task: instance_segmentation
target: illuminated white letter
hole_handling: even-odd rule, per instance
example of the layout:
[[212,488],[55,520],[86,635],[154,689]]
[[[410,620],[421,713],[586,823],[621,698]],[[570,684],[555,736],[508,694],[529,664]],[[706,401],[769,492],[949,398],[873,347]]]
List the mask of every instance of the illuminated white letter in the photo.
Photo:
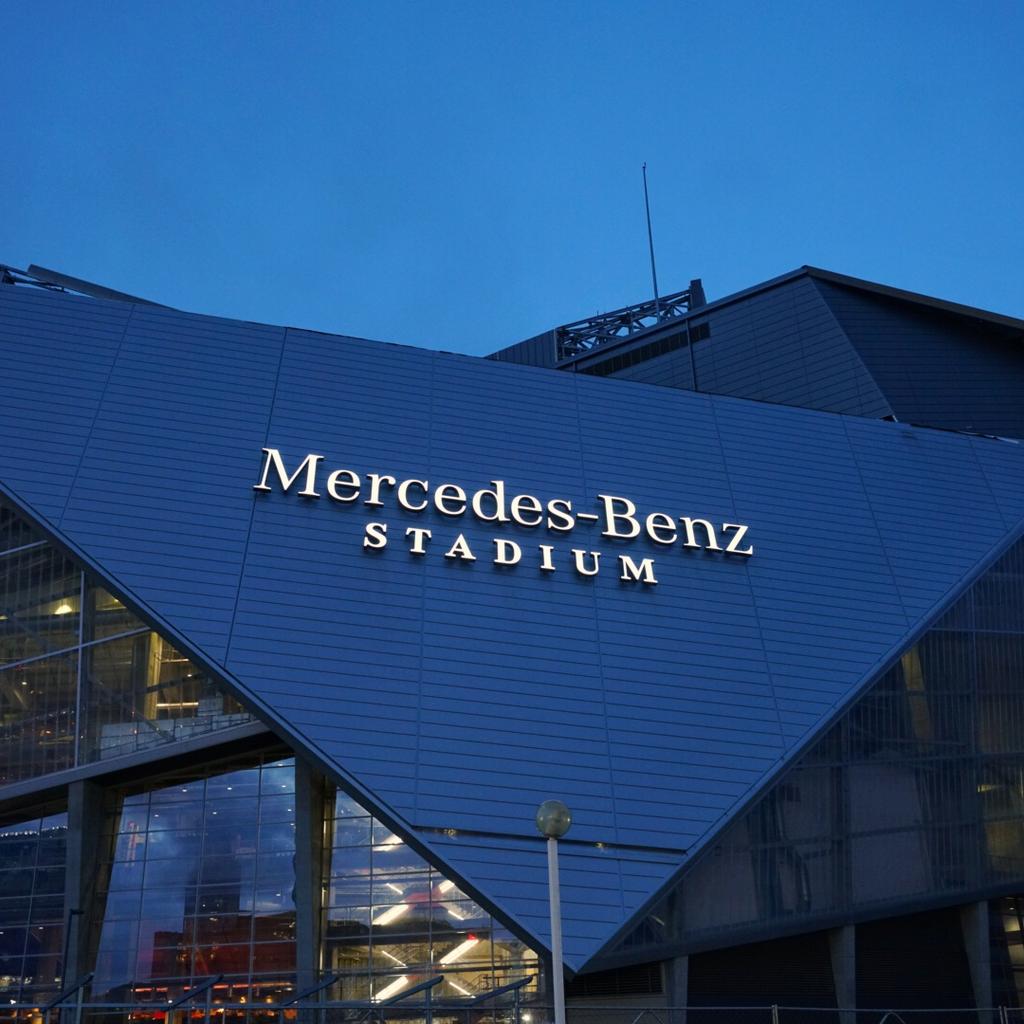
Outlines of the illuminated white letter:
[[[508,516],[505,511],[505,483],[500,480],[493,480],[494,490],[483,489],[474,493],[472,500],[472,508],[477,517],[486,522],[508,522]],[[482,500],[486,497],[493,498],[495,506],[495,515],[485,515],[482,505]]]
[[719,551],[723,550],[718,544],[715,530],[711,523],[702,519],[692,519],[688,517],[681,517],[680,520],[683,524],[686,531],[686,537],[683,546],[689,548],[698,548],[702,546],[695,540],[694,528],[699,525],[706,532],[707,542],[704,546],[707,550]]
[[494,564],[501,565],[515,565],[520,561],[522,554],[520,546],[513,541],[499,538],[493,541],[497,549]]
[[304,488],[298,492],[301,496],[319,498],[319,494],[315,489],[318,463],[324,458],[322,455],[308,454],[295,472],[289,477],[287,476],[279,450],[271,448],[263,448],[262,452],[266,453],[260,483],[253,486],[254,490],[268,492],[272,489],[267,483],[267,479],[271,466],[275,469],[283,491],[287,492],[304,471],[306,475]]
[[392,486],[396,483],[396,479],[392,476],[371,473],[367,475],[370,483],[370,494],[364,503],[369,506],[374,507],[380,506],[384,503],[380,500],[380,490],[382,485],[385,484]]
[[[635,518],[636,508],[635,504],[627,498],[605,495],[597,495],[604,505],[605,528],[602,532],[603,536],[615,538],[634,538],[640,533],[640,525]],[[616,523],[619,519],[628,523],[627,532],[619,532],[616,528]],[[622,504],[624,511],[615,512],[613,508],[614,501]]]
[[624,581],[641,581],[646,584],[657,584],[653,569],[653,558],[644,558],[638,567],[628,555],[618,555],[622,571],[620,579]]
[[[599,561],[601,553],[595,551],[587,552],[582,549],[572,549],[575,561],[575,567],[578,573],[584,576],[597,576],[599,569]],[[588,553],[593,561],[590,569],[586,568],[584,558]]]
[[540,568],[542,571],[555,572],[555,567],[552,561],[553,546],[549,545],[538,545],[542,554],[542,558]]
[[[327,481],[327,490],[330,497],[338,502],[350,502],[355,500],[359,497],[360,477],[351,470],[338,470],[331,473]],[[352,489],[353,493],[346,496],[338,492],[339,486]]]
[[576,520],[572,514],[572,505],[570,500],[554,499],[547,503],[548,520],[546,528],[562,532],[572,531]]
[[413,538],[410,548],[410,553],[417,555],[421,555],[425,554],[424,539],[430,539],[432,535],[431,529],[409,527],[405,532],[405,536]]
[[[445,515],[452,516],[458,516],[465,512],[466,493],[462,488],[453,484],[440,484],[434,492],[434,504],[438,511]],[[450,499],[459,503],[457,507],[453,507],[447,504]]]
[[415,504],[410,501],[408,497],[408,491],[411,486],[416,486],[422,489],[425,495],[428,487],[428,481],[409,479],[402,481],[397,490],[397,498],[399,505],[409,511],[418,512],[425,510],[428,506],[428,499],[424,496],[423,501],[419,504]]
[[445,554],[445,558],[452,558],[470,561],[475,561],[476,559],[472,552],[470,547],[463,534],[460,533],[456,538],[450,549]]
[[543,507],[538,499],[530,495],[523,494],[513,497],[511,504],[511,515],[513,520],[520,525],[527,527],[539,526],[543,519]]
[[367,522],[365,529],[365,533],[362,546],[366,549],[380,549],[385,547],[387,543],[387,524],[379,522]]
[[655,542],[661,544],[674,544],[678,538],[674,520],[666,514],[654,512],[648,515],[645,521],[647,535]]
[[745,549],[740,549],[738,546],[743,539],[749,526],[737,524],[725,523],[721,526],[724,533],[733,530],[737,531],[735,535],[730,541],[726,549],[726,553],[731,553],[743,556],[750,556],[755,552],[752,545]]

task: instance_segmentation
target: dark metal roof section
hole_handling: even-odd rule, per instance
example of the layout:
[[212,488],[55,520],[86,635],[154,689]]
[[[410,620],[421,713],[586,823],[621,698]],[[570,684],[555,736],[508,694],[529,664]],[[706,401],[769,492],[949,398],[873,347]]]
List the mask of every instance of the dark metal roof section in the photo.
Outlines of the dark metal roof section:
[[0,263],[0,284],[33,287],[51,291],[66,292],[98,299],[128,302],[161,308],[171,308],[162,304],[115,290],[56,271],[30,264],[27,270],[22,270]]
[[589,353],[606,345],[626,339],[638,333],[684,316],[692,309],[706,304],[701,279],[694,279],[686,290],[600,314],[555,328],[556,360],[560,362]]

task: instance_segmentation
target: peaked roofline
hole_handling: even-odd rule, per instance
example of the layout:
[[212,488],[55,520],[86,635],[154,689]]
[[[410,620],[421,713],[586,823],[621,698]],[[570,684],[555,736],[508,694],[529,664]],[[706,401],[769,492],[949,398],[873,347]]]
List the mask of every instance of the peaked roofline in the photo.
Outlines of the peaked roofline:
[[808,265],[806,265],[787,277],[806,273],[812,277],[832,283],[874,293],[887,297],[923,306],[943,312],[989,323],[1018,332],[1024,333],[1024,319],[1017,318],[946,300],[853,277]]

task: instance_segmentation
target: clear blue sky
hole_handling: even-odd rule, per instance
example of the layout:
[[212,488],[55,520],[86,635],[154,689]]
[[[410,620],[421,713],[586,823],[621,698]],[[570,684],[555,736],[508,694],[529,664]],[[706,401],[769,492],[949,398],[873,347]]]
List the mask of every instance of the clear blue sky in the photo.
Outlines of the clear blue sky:
[[0,263],[36,263],[185,309],[476,353],[487,352],[563,322],[650,296],[640,165],[648,161],[660,285],[669,292],[700,276],[714,298],[807,263],[1024,317],[1024,2],[674,3],[392,3],[60,2],[6,5],[0,18],[2,106],[0,110]]

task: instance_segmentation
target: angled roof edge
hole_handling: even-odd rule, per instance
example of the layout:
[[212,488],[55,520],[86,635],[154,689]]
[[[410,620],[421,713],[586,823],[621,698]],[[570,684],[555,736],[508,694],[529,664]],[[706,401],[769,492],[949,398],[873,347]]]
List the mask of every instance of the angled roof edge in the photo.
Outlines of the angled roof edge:
[[979,320],[1019,332],[1024,332],[1024,320],[974,307],[857,278],[805,264],[798,273],[805,272],[810,276],[832,283],[923,306],[962,317]]
[[716,838],[730,825],[749,810],[809,748],[829,730],[883,674],[893,667],[907,649],[917,643],[954,604],[1016,543],[1024,538],[1024,518],[1021,518],[954,588],[948,591],[854,687],[847,695],[835,704],[829,714],[822,717],[817,727],[782,755],[776,765],[749,794],[709,829],[687,853],[685,860],[657,891],[646,899],[634,914],[591,955],[580,968],[583,973],[592,963],[596,966],[605,954],[613,951],[648,912],[677,885]]
[[[556,368],[564,371],[589,359],[596,361],[614,351],[672,328],[750,297],[782,286],[802,277],[808,277],[910,303],[968,319],[977,320],[1024,334],[1024,320],[966,305],[846,275],[809,265],[804,265],[793,270],[692,308],[684,315],[674,319],[657,323],[624,337],[609,342],[592,351],[581,353],[560,362]],[[514,342],[484,357],[489,358],[518,343]],[[553,328],[535,337],[552,332]]]
[[[345,772],[275,714],[271,708],[257,698],[231,673],[211,659],[194,643],[125,587],[98,563],[36,511],[4,482],[0,479],[0,498],[6,499],[51,543],[87,571],[97,577],[110,592],[152,629],[162,634],[220,682],[275,734],[295,751],[304,754],[322,774],[332,780],[429,862],[485,907],[519,938],[538,952],[549,952],[548,944],[530,931],[512,914],[469,880],[420,835],[416,829],[349,773]],[[538,844],[544,839],[538,835]]]

